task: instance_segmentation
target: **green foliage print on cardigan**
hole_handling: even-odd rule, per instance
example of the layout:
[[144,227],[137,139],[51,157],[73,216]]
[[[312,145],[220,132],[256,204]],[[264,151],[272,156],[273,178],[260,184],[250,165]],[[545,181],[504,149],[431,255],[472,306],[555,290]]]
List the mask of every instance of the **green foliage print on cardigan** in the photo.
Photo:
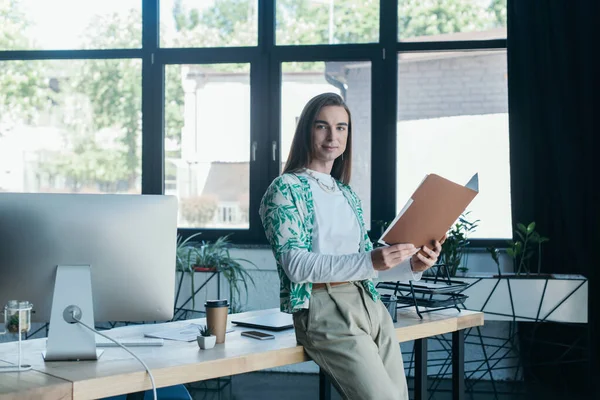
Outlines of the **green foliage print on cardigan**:
[[[291,282],[283,270],[281,263],[281,254],[294,249],[303,249],[312,252],[312,237],[314,221],[314,204],[309,182],[304,176],[292,174],[284,174],[275,179],[270,185],[262,199],[259,212],[262,221],[266,236],[270,243],[276,260],[280,283],[280,307],[283,312],[292,313],[307,307],[312,289],[312,283],[306,283],[302,284]],[[362,207],[359,198],[348,185],[337,182],[338,186],[356,214],[361,229],[362,241],[358,250],[362,252],[372,250],[372,246],[364,224]],[[379,295],[371,279],[361,281],[363,286],[370,294],[374,301],[379,300]]]

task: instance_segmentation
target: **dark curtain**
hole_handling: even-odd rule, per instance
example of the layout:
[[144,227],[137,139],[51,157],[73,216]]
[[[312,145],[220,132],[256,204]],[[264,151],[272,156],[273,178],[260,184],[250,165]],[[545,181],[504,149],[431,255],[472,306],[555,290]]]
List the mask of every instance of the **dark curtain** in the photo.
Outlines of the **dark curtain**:
[[[511,188],[513,223],[535,221],[539,232],[551,240],[543,246],[542,272],[580,274],[589,278],[589,329],[582,332],[592,334],[580,341],[581,327],[569,327],[550,324],[535,332],[538,339],[547,341],[568,340],[589,346],[589,352],[579,351],[580,356],[589,356],[589,363],[546,367],[530,370],[525,379],[536,379],[550,390],[566,388],[564,381],[570,378],[573,386],[585,387],[585,382],[597,380],[598,344],[600,331],[598,327],[600,265],[597,254],[600,247],[600,204],[597,187],[600,183],[598,127],[594,127],[595,114],[600,112],[597,106],[598,76],[600,69],[596,60],[600,49],[600,38],[596,28],[599,19],[598,0],[508,0],[508,64]],[[561,351],[542,345],[532,345],[528,350],[533,358],[541,362],[549,361]],[[527,327],[523,327],[524,333],[532,333]]]

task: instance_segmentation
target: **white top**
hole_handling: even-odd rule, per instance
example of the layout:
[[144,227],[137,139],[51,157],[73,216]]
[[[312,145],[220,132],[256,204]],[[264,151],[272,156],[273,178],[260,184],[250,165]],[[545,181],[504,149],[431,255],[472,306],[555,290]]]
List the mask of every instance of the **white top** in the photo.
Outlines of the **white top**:
[[[282,266],[290,280],[297,283],[317,283],[351,281],[357,281],[372,278],[399,281],[417,280],[421,279],[421,273],[413,273],[408,259],[396,267],[384,272],[378,272],[374,270],[370,252],[359,252],[361,232],[357,217],[353,210],[334,180],[330,175],[307,169],[302,175],[307,177],[312,191],[315,216],[312,239],[313,243],[312,252],[296,249],[282,254]],[[333,188],[332,192],[326,188]]]

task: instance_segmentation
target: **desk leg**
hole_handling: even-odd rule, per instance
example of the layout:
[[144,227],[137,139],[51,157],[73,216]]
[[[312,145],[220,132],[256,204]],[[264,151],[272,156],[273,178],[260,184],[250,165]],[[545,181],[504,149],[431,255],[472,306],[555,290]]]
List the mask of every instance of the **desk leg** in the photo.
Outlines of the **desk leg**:
[[415,340],[414,344],[415,354],[415,366],[414,389],[414,400],[423,400],[428,399],[427,390],[427,338]]
[[126,400],[143,400],[144,398],[145,392],[137,392],[135,393],[130,393],[126,395]]
[[325,374],[321,368],[319,370],[319,399],[322,400],[330,400],[331,398],[331,384],[330,380],[326,374]]
[[465,393],[464,372],[464,331],[462,330],[452,332],[452,400],[462,400],[465,398],[464,391]]

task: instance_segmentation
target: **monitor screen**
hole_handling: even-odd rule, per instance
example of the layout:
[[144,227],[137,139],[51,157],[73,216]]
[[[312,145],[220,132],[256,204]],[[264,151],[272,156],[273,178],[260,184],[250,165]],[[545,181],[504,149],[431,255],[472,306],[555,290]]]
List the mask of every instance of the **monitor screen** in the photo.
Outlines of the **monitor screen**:
[[10,300],[27,300],[33,303],[32,321],[49,322],[57,265],[90,265],[92,294],[95,322],[168,320],[172,318],[175,286],[175,264],[177,225],[177,199],[173,196],[148,195],[69,194],[0,193],[0,309]]

